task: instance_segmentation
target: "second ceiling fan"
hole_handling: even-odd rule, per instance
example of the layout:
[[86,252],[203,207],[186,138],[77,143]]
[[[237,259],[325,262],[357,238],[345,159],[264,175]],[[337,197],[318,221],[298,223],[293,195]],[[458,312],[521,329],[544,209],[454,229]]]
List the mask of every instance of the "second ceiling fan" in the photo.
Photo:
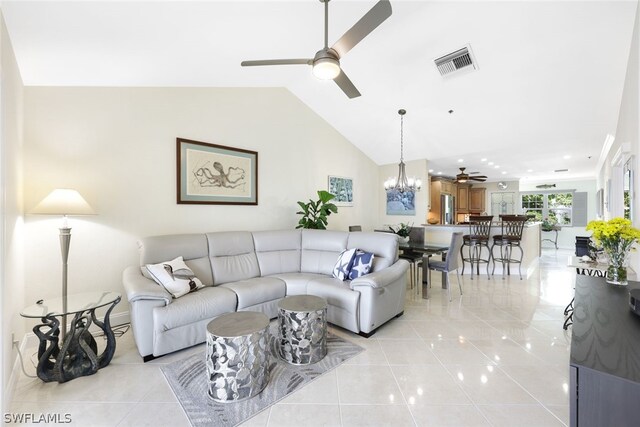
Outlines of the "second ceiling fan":
[[376,4],[329,49],[328,44],[328,4],[330,0],[320,0],[324,5],[325,12],[324,21],[324,48],[318,51],[313,58],[260,60],[242,61],[241,66],[295,65],[311,65],[314,76],[320,79],[332,79],[349,98],[354,98],[362,95],[340,67],[340,59],[390,16],[392,12],[389,0],[381,0]]
[[456,175],[456,183],[465,183],[469,181],[473,181],[482,182],[486,181],[487,177],[488,176],[481,175],[469,174],[465,173],[465,167],[460,167],[460,173]]

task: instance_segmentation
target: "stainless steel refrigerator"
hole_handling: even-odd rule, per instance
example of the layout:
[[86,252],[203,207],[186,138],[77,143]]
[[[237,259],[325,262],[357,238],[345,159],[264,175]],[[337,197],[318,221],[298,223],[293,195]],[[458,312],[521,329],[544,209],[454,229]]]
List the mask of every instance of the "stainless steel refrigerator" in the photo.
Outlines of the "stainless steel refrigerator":
[[442,194],[441,197],[441,213],[440,211],[441,224],[455,224],[455,197],[451,195],[446,194]]

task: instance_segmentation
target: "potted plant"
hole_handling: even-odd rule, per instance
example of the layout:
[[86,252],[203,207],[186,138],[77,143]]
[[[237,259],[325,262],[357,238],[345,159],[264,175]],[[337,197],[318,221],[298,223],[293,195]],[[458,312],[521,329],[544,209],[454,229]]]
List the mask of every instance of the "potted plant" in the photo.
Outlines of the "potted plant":
[[297,214],[302,215],[296,228],[315,229],[326,229],[328,216],[332,213],[337,213],[338,209],[336,205],[329,202],[336,197],[335,195],[323,190],[317,191],[319,199],[315,201],[310,199],[308,203],[306,203],[299,201],[297,202],[301,209]]
[[555,219],[551,219],[548,217],[543,220],[541,225],[542,231],[551,231],[557,228],[557,222]]
[[390,231],[391,231],[396,234],[401,241],[405,242],[405,243],[409,241],[409,237],[411,229],[413,224],[405,223],[401,223],[393,226],[389,226]]
[[631,226],[631,220],[618,217],[607,221],[598,220],[589,222],[586,228],[587,231],[593,231],[592,238],[597,245],[603,248],[609,259],[609,264],[606,275],[606,282],[618,285],[627,285],[627,269],[626,264],[629,253],[634,243],[640,239],[640,230]]

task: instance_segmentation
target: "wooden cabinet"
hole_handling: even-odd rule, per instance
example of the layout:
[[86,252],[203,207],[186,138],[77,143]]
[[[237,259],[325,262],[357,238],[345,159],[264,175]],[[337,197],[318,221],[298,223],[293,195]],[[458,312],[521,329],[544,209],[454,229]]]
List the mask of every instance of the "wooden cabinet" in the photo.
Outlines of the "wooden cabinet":
[[480,213],[485,211],[485,200],[486,188],[475,188],[471,187],[469,191],[469,211],[473,213]]
[[441,183],[441,192],[446,194],[455,195],[456,191],[456,186],[452,182],[444,181],[440,181]]
[[457,207],[457,213],[465,214],[469,212],[469,195],[470,185],[466,184],[458,184],[457,189],[457,197],[456,201]]

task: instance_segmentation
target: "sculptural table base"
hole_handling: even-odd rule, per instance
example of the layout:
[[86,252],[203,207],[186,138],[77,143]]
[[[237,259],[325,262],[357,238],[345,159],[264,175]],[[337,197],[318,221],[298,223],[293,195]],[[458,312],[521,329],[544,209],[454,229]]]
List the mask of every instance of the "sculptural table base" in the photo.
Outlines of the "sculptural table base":
[[[120,296],[112,302],[105,315],[103,323],[96,318],[95,307],[76,313],[60,348],[59,343],[60,323],[55,315],[48,315],[41,318],[43,323],[36,326],[32,329],[39,339],[37,375],[40,379],[46,382],[56,381],[62,383],[78,377],[95,374],[99,370],[109,364],[115,352],[116,346],[115,336],[111,328],[109,317],[112,310],[120,300]],[[96,341],[88,330],[93,323],[103,331],[106,338],[106,346],[103,352],[98,355]]]

